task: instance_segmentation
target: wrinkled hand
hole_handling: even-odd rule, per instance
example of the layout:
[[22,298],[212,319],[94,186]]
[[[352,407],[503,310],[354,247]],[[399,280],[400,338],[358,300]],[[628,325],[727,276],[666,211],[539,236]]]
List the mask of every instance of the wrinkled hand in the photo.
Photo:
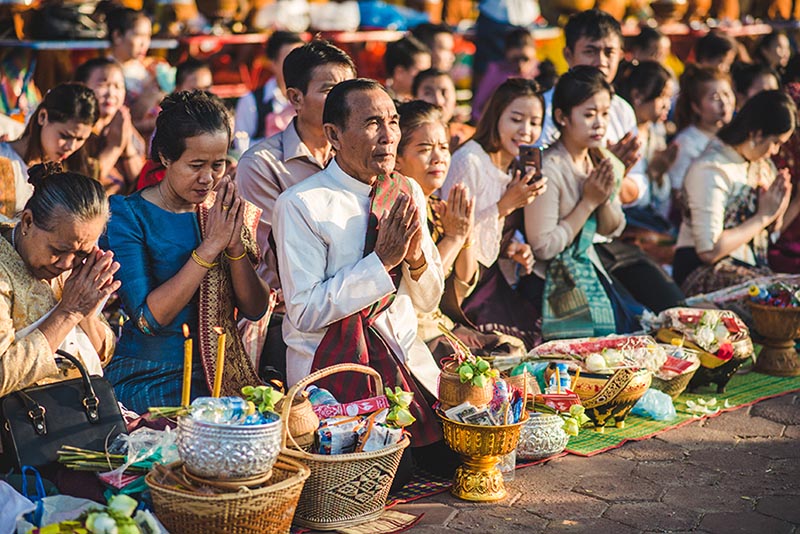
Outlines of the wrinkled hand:
[[450,192],[447,203],[440,203],[440,214],[445,236],[455,238],[461,241],[467,240],[471,234],[474,221],[474,199],[470,195],[468,187],[463,184],[456,184]]
[[663,184],[664,175],[673,164],[677,158],[679,147],[676,143],[672,143],[664,150],[656,152],[648,162],[648,166],[647,173],[649,178],[660,186],[664,185]]
[[210,209],[206,229],[206,235],[201,244],[208,257],[201,255],[205,261],[213,262],[222,251],[227,249],[230,255],[240,255],[242,251],[241,238],[242,211],[243,201],[236,193],[236,186],[228,179],[222,179],[217,189],[217,194],[214,204]]
[[412,239],[420,228],[420,224],[417,209],[410,197],[405,194],[401,194],[390,210],[382,215],[378,227],[378,235],[374,251],[388,271],[400,264],[406,257],[409,252]]
[[118,263],[113,260],[113,251],[105,252],[96,247],[82,263],[76,265],[65,282],[61,300],[57,306],[66,313],[77,315],[83,318],[89,316],[105,298],[119,289],[121,282],[114,280],[114,275],[120,267]]
[[629,132],[615,144],[608,143],[608,149],[620,160],[625,164],[626,172],[632,168],[640,158],[640,152],[641,144],[638,138],[634,136],[632,132]]
[[546,187],[547,179],[545,178],[532,183],[528,183],[536,173],[536,169],[531,168],[523,176],[520,171],[516,171],[515,174],[497,205],[500,217],[504,217],[512,213],[516,210],[524,207],[533,202],[535,198],[542,194],[546,191]]
[[772,183],[768,188],[759,187],[758,208],[757,213],[768,218],[770,223],[780,219],[788,207],[791,197],[791,187],[790,174],[787,169],[781,169]]
[[534,259],[530,245],[526,243],[522,243],[511,241],[506,248],[505,252],[506,256],[520,265],[525,275],[532,274],[534,263]]
[[614,180],[613,167],[610,159],[606,158],[598,163],[589,175],[583,186],[583,198],[594,208],[604,203],[609,199],[614,187]]

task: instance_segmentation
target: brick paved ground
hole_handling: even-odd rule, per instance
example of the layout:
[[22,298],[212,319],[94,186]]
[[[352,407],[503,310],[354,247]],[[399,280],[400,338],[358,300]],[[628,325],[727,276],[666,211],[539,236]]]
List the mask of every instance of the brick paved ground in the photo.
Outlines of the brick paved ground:
[[789,394],[702,422],[697,422],[644,441],[629,443],[617,449],[589,458],[568,455],[537,466],[517,470],[515,480],[507,484],[510,497],[498,503],[478,505],[458,500],[446,493],[401,506],[401,510],[425,514],[419,525],[410,531],[416,534],[436,534],[453,532],[548,533],[607,532],[617,534],[640,532],[681,532],[781,534],[800,533],[800,397]]

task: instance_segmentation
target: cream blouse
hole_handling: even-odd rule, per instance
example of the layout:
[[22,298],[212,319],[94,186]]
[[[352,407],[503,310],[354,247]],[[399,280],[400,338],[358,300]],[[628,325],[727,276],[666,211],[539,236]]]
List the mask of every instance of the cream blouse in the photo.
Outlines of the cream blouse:
[[[56,364],[53,351],[43,333],[37,328],[17,339],[16,333],[32,325],[55,306],[60,298],[64,282],[69,275],[69,271],[49,282],[37,279],[32,276],[19,255],[5,238],[0,237],[0,396],[34,385],[62,380],[76,376],[77,371],[64,375]],[[106,337],[100,359],[107,363],[114,351],[115,337],[110,328],[106,326]],[[75,355],[83,360],[82,355]],[[88,362],[86,367],[92,367]]]
[[[542,163],[543,175],[548,179],[546,191],[534,202],[525,207],[525,229],[527,241],[532,248],[535,259],[534,273],[544,279],[549,261],[566,249],[574,240],[576,236],[569,225],[563,219],[571,213],[582,198],[584,183],[588,177],[587,173],[577,167],[572,158],[561,142],[557,142],[544,151]],[[618,194],[615,194],[610,201],[613,208],[619,213],[621,222],[617,228],[605,237],[613,238],[621,235],[626,223]],[[588,249],[589,256],[595,266],[605,272],[593,246]]]
[[475,200],[475,211],[473,231],[476,248],[476,256],[479,263],[490,268],[499,256],[505,218],[499,216],[497,205],[511,181],[511,176],[497,168],[486,151],[477,142],[470,140],[463,145],[453,154],[451,164],[445,182],[441,189],[441,198],[447,199],[452,188],[459,183],[465,184]]
[[[689,213],[689,218],[684,218],[680,228],[676,248],[686,247],[693,248],[699,253],[711,251],[725,228],[725,216],[730,204],[736,200],[745,188],[761,186],[768,187],[776,177],[776,169],[770,160],[764,159],[754,162],[748,162],[732,147],[714,138],[700,156],[689,168],[683,186],[686,205]],[[734,258],[752,265],[757,264],[752,249],[747,245],[743,245],[729,255]],[[766,239],[766,230],[764,230],[757,239]]]

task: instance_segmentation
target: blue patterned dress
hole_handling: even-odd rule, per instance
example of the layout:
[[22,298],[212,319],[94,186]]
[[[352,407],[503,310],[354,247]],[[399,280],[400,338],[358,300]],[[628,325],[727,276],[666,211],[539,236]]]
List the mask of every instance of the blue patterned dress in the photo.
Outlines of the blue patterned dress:
[[[167,211],[144,199],[140,191],[127,197],[112,195],[110,202],[112,215],[101,241],[101,247],[113,251],[121,267],[116,276],[122,283],[119,293],[124,311],[131,319],[125,323],[114,357],[106,369],[106,376],[114,386],[117,397],[124,405],[142,414],[151,406],[179,406],[182,384],[184,338],[181,325],[187,324],[195,340],[198,330],[197,293],[169,324],[161,325],[154,319],[146,301],[147,295],[176,274],[191,257],[191,253],[202,241],[196,212],[174,213]],[[192,398],[209,395],[198,351],[198,342],[194,342],[192,381]]]

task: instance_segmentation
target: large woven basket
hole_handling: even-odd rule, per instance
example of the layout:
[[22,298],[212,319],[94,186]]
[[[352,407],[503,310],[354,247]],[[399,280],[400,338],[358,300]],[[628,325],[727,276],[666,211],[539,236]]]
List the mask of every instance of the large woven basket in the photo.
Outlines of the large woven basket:
[[[378,451],[335,455],[324,455],[308,453],[295,443],[284,425],[283,438],[283,454],[303,463],[310,468],[311,474],[304,487],[294,520],[297,525],[317,530],[334,530],[366,523],[379,517],[382,513],[404,449],[410,444],[408,437],[404,437],[402,441]],[[339,364],[318,371],[299,381],[287,392],[287,397],[293,398],[307,386],[324,377],[343,372],[356,372],[369,375],[373,378],[376,392],[383,392],[383,385],[380,375],[370,367],[354,364]],[[284,403],[282,417],[284,421],[290,421],[291,403]]]
[[[276,534],[289,533],[295,510],[305,482],[311,473],[307,467],[281,455],[274,466],[267,486],[255,489],[242,488],[239,492],[203,495],[159,483],[153,471],[146,475],[145,480],[150,489],[155,513],[171,534],[260,534],[265,533]],[[168,465],[173,471],[181,466],[182,461]]]

